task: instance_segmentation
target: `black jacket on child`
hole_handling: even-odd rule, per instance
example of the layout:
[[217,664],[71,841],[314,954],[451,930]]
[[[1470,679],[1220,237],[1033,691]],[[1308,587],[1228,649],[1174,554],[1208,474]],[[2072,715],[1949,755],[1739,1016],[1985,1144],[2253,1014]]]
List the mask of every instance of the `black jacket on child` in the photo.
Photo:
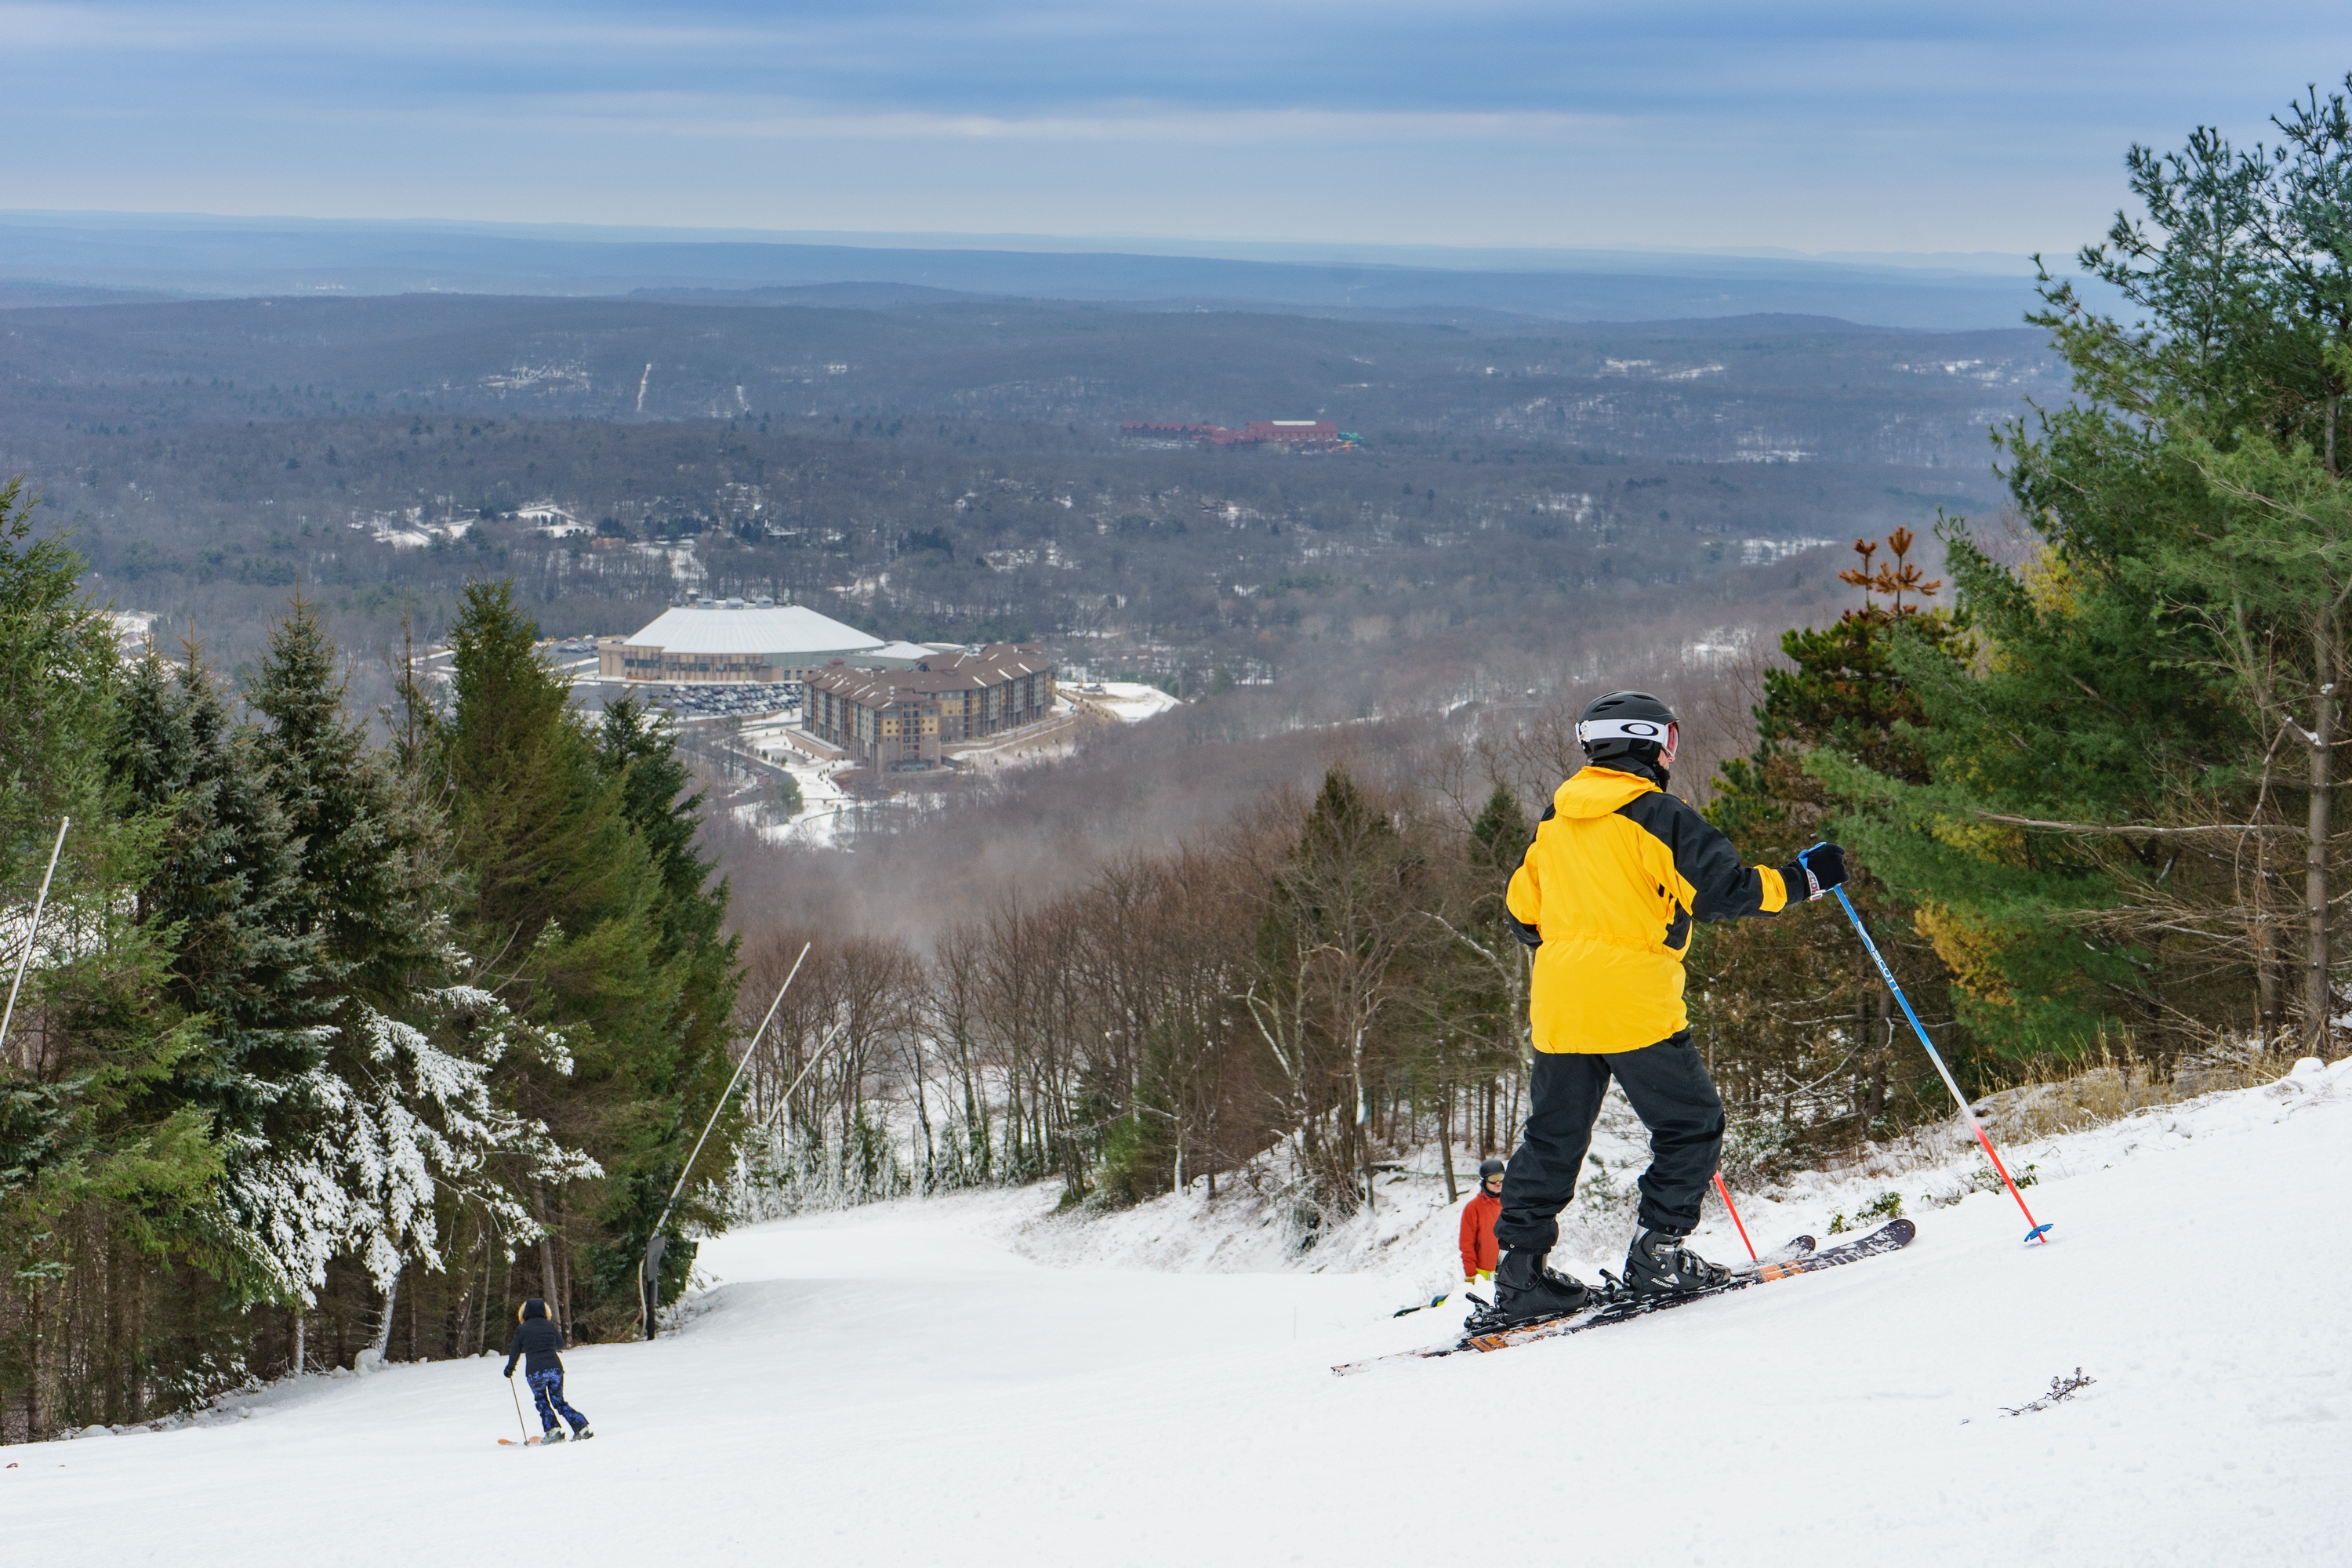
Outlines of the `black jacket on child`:
[[562,1370],[559,1354],[563,1343],[561,1329],[550,1319],[544,1301],[535,1297],[525,1303],[517,1327],[510,1339],[504,1373],[510,1378],[518,1358],[523,1358],[526,1373]]

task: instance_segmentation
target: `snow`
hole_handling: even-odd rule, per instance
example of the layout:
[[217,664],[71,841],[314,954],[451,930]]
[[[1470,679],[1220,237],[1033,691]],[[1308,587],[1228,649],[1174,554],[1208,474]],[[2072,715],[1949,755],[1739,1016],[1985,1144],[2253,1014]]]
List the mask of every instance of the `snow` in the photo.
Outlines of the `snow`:
[[1102,681],[1080,687],[1065,688],[1065,694],[1081,706],[1127,722],[1139,721],[1181,706],[1179,700],[1156,686],[1136,682]]
[[[570,1396],[598,1422],[597,1441],[552,1450],[495,1447],[516,1420],[490,1359],[275,1384],[171,1432],[0,1449],[0,1509],[13,1561],[45,1563],[493,1563],[552,1556],[580,1563],[1432,1563],[1518,1554],[1702,1563],[2320,1563],[2345,1560],[2352,1382],[2337,1307],[2352,1288],[2352,1226],[2334,1200],[2352,1129],[2352,1063],[2290,1078],[2010,1150],[2055,1242],[2032,1247],[2005,1194],[1971,1192],[1972,1169],[1949,1136],[1742,1205],[1750,1227],[1775,1241],[1899,1191],[1920,1235],[1906,1251],[1591,1334],[1334,1379],[1331,1364],[1446,1337],[1446,1314],[1388,1315],[1450,1266],[1452,1216],[1434,1175],[1399,1172],[1382,1207],[1293,1257],[1275,1202],[1245,1191],[1192,1192],[1109,1217],[1054,1217],[1047,1187],[910,1201],[750,1226],[705,1246],[712,1283],[662,1341],[568,1352]],[[1587,1268],[1622,1248],[1622,1198],[1578,1205],[1562,1247]],[[2094,1381],[2068,1400],[2009,1417],[2077,1366]],[[1600,1147],[1618,1186],[1634,1152],[1620,1122]],[[1717,1221],[1701,1249],[1734,1258],[1738,1245]]]

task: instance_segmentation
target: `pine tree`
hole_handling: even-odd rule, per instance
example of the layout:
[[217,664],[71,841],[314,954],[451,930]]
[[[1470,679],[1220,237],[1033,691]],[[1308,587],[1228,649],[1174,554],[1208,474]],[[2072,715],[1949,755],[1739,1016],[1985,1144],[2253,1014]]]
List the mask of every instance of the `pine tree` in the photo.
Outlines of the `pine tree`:
[[1256,940],[1256,983],[1249,996],[1257,1026],[1279,1058],[1289,1081],[1301,1164],[1316,1184],[1316,1199],[1341,1212],[1378,1200],[1372,1182],[1372,1100],[1420,965],[1444,936],[1425,917],[1427,866],[1396,815],[1371,795],[1344,766],[1334,766],[1302,815],[1282,860],[1273,868]]
[[2171,153],[2135,146],[2126,163],[2137,203],[2079,262],[2130,301],[2133,321],[2095,314],[2068,285],[2044,278],[2041,324],[2074,373],[2075,399],[2000,432],[2011,493],[2039,538],[2022,566],[2004,567],[1955,527],[1946,530],[1954,574],[1986,645],[1978,662],[1906,646],[1896,655],[1921,695],[1930,782],[1917,785],[1852,770],[1833,782],[1870,804],[1854,834],[1882,874],[1937,900],[1937,943],[1963,986],[1976,1032],[2011,1053],[2082,1052],[2121,1027],[2154,1055],[2253,1026],[2275,1040],[2294,1017],[2307,1049],[2326,1050],[2338,1000],[2329,926],[2345,854],[2331,815],[2341,684],[2349,671],[2341,610],[2352,584],[2352,523],[2337,429],[2352,384],[2352,248],[2345,239],[2342,172],[2352,161],[2352,100],[2312,93],[2276,120],[2277,144],[2242,152],[2208,129]]
[[[572,1289],[608,1313],[634,1307],[635,1258],[731,1066],[725,1047],[734,999],[733,945],[719,935],[725,890],[704,889],[709,868],[692,848],[695,802],[679,800],[684,777],[670,742],[629,714],[610,728],[608,743],[569,709],[569,685],[536,652],[536,627],[514,602],[510,584],[470,584],[452,634],[454,703],[436,729],[437,765],[451,793],[452,848],[473,886],[461,923],[467,946],[486,956],[528,1019],[563,1033],[579,1069],[565,1079],[526,1073],[517,1080],[523,1108],[597,1156],[605,1178],[572,1194],[552,1190],[541,1217],[559,1232],[562,1258],[587,1253]],[[725,1168],[731,1142],[715,1137],[696,1173],[705,1184]],[[541,1261],[551,1279],[566,1270],[553,1252]],[[685,1248],[665,1276],[691,1263]]]
[[166,998],[203,1026],[206,1047],[176,1064],[169,1091],[178,1101],[205,1109],[220,1135],[245,1144],[267,1142],[272,1117],[321,1058],[324,1009],[311,993],[320,939],[301,928],[299,847],[269,783],[254,727],[238,721],[193,641],[181,666],[170,668],[152,650],[131,672],[120,710],[111,759],[131,811],[156,814],[167,823],[156,866],[136,894],[136,916],[173,947]]
[[[215,1224],[213,1199],[224,1153],[213,1116],[176,1100],[171,1088],[187,1065],[213,1060],[207,1038],[167,996],[171,931],[137,919],[130,894],[155,873],[168,821],[164,814],[131,812],[110,761],[124,687],[114,627],[76,586],[82,564],[58,536],[34,538],[33,505],[16,483],[0,489],[0,892],[11,961],[18,957],[60,813],[73,820],[0,1063],[0,1436],[35,1438],[92,1419],[136,1419],[150,1412],[159,1381],[176,1374],[204,1393],[202,1357],[218,1342],[165,1331],[137,1307],[146,1273],[177,1274],[190,1260],[236,1271]],[[100,1310],[68,1312],[67,1291]]]
[[[1925,1065],[1896,1034],[1896,1005],[1843,920],[1811,920],[1791,913],[1771,921],[1708,923],[1695,931],[1688,962],[1693,1026],[1720,1086],[1736,1104],[1787,1135],[1869,1137],[1884,1131],[1887,1113],[1924,1110]],[[1784,865],[1822,837],[1838,836],[1841,805],[1812,771],[1823,759],[1919,784],[1927,778],[1916,727],[1923,714],[1919,695],[1898,666],[1897,650],[1905,637],[1964,658],[1969,643],[1964,620],[1923,605],[1944,587],[1910,560],[1915,536],[1898,528],[1884,542],[1855,542],[1860,564],[1840,574],[1865,596],[1829,626],[1789,629],[1780,641],[1789,668],[1766,670],[1755,752],[1723,763],[1706,815],[1754,864]],[[1910,929],[1920,912],[1916,900],[1895,896],[1854,856],[1848,890],[1915,1005],[1939,1028],[1950,1021],[1948,979],[1931,944]],[[1946,1038],[1947,1052],[1958,1055],[1963,1043]]]
[[274,629],[249,700],[270,724],[255,741],[269,784],[295,837],[295,883],[287,918],[316,950],[307,997],[320,1022],[321,1054],[258,1151],[231,1168],[226,1192],[282,1295],[310,1300],[337,1257],[357,1258],[387,1300],[402,1268],[413,1260],[436,1270],[456,1209],[470,1203],[490,1237],[506,1246],[534,1236],[537,1224],[500,1175],[520,1183],[593,1174],[593,1162],[554,1142],[541,1123],[515,1112],[490,1073],[511,1056],[560,1076],[570,1068],[562,1040],[522,1025],[497,997],[456,982],[446,902],[453,889],[444,866],[441,828],[390,754],[374,751],[347,710],[334,647],[313,607],[299,596]]
[[257,740],[257,753],[295,842],[297,892],[290,917],[297,927],[318,940],[313,987],[335,1009],[354,995],[380,1006],[398,1005],[415,973],[435,965],[436,947],[446,937],[440,826],[388,755],[375,751],[346,706],[347,682],[336,668],[336,650],[313,605],[297,594],[285,618],[276,623],[247,700],[268,722]]
[[[656,724],[639,704],[626,700],[608,707],[597,735],[601,771],[619,786],[624,813],[659,879],[660,955],[676,998],[664,1037],[668,1047],[649,1063],[641,1086],[670,1109],[647,1125],[648,1143],[620,1157],[620,1169],[640,1173],[636,1179],[616,1182],[603,1218],[614,1242],[601,1249],[595,1261],[601,1285],[610,1294],[624,1289],[696,1139],[733,1071],[728,1049],[737,988],[738,940],[721,933],[730,892],[724,880],[709,885],[715,862],[702,858],[696,847],[703,795],[688,793],[691,778],[677,756],[676,733]],[[667,1226],[662,1268],[663,1300],[683,1289],[697,1251],[678,1232],[686,1223],[723,1223],[723,1216],[697,1202],[713,1173],[725,1167],[706,1149],[700,1184],[691,1184]],[[732,1147],[740,1119],[730,1110],[724,1140],[713,1139],[720,1151]]]

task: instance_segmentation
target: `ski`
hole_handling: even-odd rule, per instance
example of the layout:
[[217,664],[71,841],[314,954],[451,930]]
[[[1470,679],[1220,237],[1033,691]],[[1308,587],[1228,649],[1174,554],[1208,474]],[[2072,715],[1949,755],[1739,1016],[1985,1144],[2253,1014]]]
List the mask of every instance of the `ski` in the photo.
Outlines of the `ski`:
[[1812,1254],[1817,1245],[1815,1238],[1809,1235],[1801,1235],[1778,1247],[1772,1248],[1749,1263],[1734,1266],[1733,1270],[1735,1277],[1751,1275],[1764,1268],[1790,1262]]
[[[1733,1269],[1735,1276],[1748,1276],[1763,1268],[1788,1262],[1813,1252],[1817,1244],[1811,1235],[1801,1235],[1749,1262],[1738,1265]],[[1393,1318],[1441,1307],[1459,1295],[1484,1307],[1484,1300],[1464,1289],[1433,1298],[1430,1301],[1399,1309],[1391,1314]]]
[[1335,1375],[1350,1375],[1389,1362],[1440,1358],[1467,1352],[1486,1352],[1609,1325],[1727,1294],[1748,1287],[1847,1264],[1900,1249],[1914,1238],[1916,1227],[1908,1219],[1896,1219],[1869,1235],[1821,1251],[1805,1250],[1789,1258],[1763,1260],[1717,1289],[1686,1295],[1637,1299],[1612,1293],[1594,1307],[1558,1318],[1484,1332],[1467,1332],[1452,1343],[1402,1352],[1332,1367]]

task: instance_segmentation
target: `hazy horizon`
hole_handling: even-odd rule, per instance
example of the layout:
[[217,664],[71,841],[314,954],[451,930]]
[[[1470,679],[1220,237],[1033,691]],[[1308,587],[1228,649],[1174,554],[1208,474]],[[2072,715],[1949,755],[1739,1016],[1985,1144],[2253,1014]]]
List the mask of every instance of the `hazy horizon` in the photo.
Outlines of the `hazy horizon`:
[[304,214],[323,220],[576,224],[870,236],[1171,237],[1157,243],[1484,248],[1895,255],[2066,254],[2101,231],[2122,197],[2122,154],[2133,142],[2176,146],[2200,123],[2252,141],[2306,81],[2336,81],[2352,59],[2352,13],[2300,0],[2263,0],[2223,16],[2181,4],[1867,8],[1814,0],[1762,13],[1717,3],[1674,8],[1501,0],[1444,10],[1390,5],[1107,8],[1039,0],[980,8],[908,0],[856,11],[712,0],[679,6],[509,0],[488,6],[274,5],[239,0],[196,10],[103,0],[91,5],[0,4],[0,34],[19,70],[0,118],[13,150],[0,205],[16,210]]
[[1885,268],[2011,276],[2030,274],[2033,257],[2021,251],[1804,251],[1786,247],[1648,244],[1634,241],[1572,247],[1318,240],[1287,235],[1255,238],[1148,232],[1075,231],[1061,233],[975,230],[877,229],[856,230],[651,224],[500,221],[419,213],[343,217],[279,211],[228,212],[96,208],[0,208],[0,223],[48,226],[233,228],[313,227],[328,231],[411,230],[600,243],[774,244],[857,247],[1122,253],[1309,263],[1337,258],[1370,266],[1427,266],[1468,270],[1545,270],[1600,261],[1778,262],[1835,267]]

